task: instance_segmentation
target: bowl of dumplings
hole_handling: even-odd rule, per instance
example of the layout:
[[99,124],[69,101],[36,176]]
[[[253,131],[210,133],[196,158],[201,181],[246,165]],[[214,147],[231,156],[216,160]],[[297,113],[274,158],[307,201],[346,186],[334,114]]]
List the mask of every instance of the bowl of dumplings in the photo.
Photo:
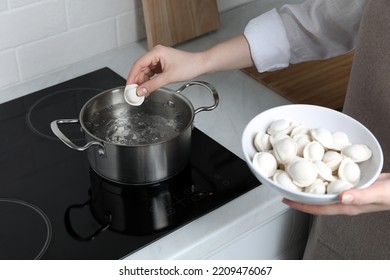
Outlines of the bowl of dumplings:
[[381,147],[375,136],[361,123],[343,113],[324,107],[313,105],[293,104],[272,108],[257,115],[245,127],[242,137],[242,144],[245,160],[252,172],[264,186],[270,187],[278,192],[282,196],[294,201],[310,204],[328,204],[337,202],[339,193],[352,188],[364,188],[370,186],[377,178],[382,171],[383,163],[383,155]]

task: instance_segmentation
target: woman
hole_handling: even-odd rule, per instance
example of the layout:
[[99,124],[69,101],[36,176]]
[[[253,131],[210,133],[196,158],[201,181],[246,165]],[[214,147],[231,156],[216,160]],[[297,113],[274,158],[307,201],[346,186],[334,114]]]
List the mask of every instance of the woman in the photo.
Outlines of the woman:
[[136,83],[140,85],[137,94],[148,95],[156,89],[169,83],[188,80],[205,73],[243,68],[255,65],[260,72],[286,67],[290,64],[316,59],[322,59],[338,55],[355,48],[355,55],[343,112],[358,120],[370,129],[381,143],[385,159],[383,172],[374,184],[364,190],[352,189],[339,194],[339,203],[328,205],[306,205],[284,199],[283,202],[296,209],[315,215],[314,221],[304,255],[304,259],[390,259],[390,172],[390,126],[387,122],[390,118],[390,27],[390,0],[309,0],[297,5],[285,5],[278,11],[272,10],[254,19],[247,25],[244,34],[231,39],[202,52],[190,53],[160,46],[155,48],[136,61],[128,76],[128,83]]

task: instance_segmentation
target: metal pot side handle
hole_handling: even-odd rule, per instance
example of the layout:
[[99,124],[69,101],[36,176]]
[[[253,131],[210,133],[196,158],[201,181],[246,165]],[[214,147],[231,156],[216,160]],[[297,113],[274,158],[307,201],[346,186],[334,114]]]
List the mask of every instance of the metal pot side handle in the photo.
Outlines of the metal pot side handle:
[[99,147],[99,155],[103,156],[105,152],[104,151],[104,146],[102,143],[95,141],[88,142],[88,143],[81,147],[74,144],[69,138],[65,136],[61,130],[59,129],[58,124],[66,124],[79,123],[79,119],[60,119],[58,120],[52,121],[50,125],[52,131],[64,144],[73,149],[79,151],[83,151],[89,148],[94,145],[100,146]]
[[212,95],[214,99],[214,104],[210,106],[206,106],[197,108],[194,112],[196,114],[202,111],[210,111],[214,109],[218,106],[219,102],[219,96],[215,88],[210,84],[206,82],[200,81],[192,81],[182,86],[177,90],[176,89],[176,93],[180,93],[181,92],[187,88],[191,86],[198,85],[206,88]]

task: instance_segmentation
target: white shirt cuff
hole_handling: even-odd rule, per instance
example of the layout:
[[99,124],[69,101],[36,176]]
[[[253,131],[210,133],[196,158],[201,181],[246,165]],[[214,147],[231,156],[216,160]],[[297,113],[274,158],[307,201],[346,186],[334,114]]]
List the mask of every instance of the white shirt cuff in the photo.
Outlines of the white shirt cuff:
[[290,46],[282,19],[276,9],[273,9],[251,20],[247,25],[244,31],[244,34],[250,46],[252,58],[256,67],[259,72],[271,71],[287,67],[289,64],[291,55]]

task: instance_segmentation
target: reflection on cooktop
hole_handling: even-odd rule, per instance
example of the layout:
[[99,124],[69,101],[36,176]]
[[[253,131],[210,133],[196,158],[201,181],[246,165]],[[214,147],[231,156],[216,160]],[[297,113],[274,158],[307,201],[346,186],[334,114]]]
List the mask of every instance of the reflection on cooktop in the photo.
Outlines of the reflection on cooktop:
[[[72,205],[67,210],[65,217],[68,232],[77,240],[88,241],[95,239],[103,232],[109,229],[117,232],[129,235],[146,235],[159,232],[178,225],[186,219],[191,212],[192,205],[191,200],[191,196],[194,192],[191,177],[191,167],[187,166],[184,170],[177,175],[171,178],[157,183],[146,185],[128,185],[115,183],[101,177],[91,169],[90,171],[91,187],[89,190],[89,198],[85,203]],[[88,229],[92,223],[91,218],[100,224]]]

